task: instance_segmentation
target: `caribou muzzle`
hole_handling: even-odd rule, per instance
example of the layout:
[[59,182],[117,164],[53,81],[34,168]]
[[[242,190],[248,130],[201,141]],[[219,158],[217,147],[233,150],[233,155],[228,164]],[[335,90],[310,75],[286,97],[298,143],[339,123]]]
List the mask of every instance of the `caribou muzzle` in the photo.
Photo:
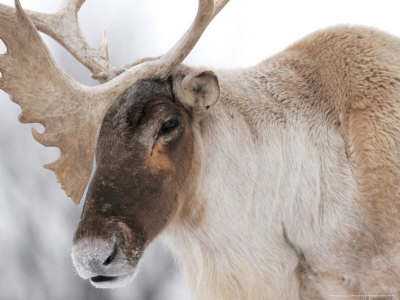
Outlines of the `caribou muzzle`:
[[[99,232],[96,236],[91,229],[83,228],[86,224],[80,226],[76,232],[71,254],[73,263],[80,277],[84,279],[89,279],[92,285],[99,288],[114,288],[123,286],[132,280],[135,276],[137,272],[140,258],[143,252],[143,243],[140,238],[136,238],[136,242],[133,234],[124,232],[118,228],[121,225],[111,221],[107,224],[114,224],[117,226],[110,226],[111,229],[108,236],[103,232]],[[123,228],[127,226],[122,225]]]

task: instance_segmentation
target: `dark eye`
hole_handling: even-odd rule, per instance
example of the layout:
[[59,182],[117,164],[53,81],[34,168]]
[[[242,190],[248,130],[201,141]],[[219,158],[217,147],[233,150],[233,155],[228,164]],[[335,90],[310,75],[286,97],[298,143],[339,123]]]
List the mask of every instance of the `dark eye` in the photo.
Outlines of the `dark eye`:
[[179,126],[179,120],[175,118],[173,118],[163,123],[163,124],[160,130],[159,135],[163,135],[167,134],[172,131]]

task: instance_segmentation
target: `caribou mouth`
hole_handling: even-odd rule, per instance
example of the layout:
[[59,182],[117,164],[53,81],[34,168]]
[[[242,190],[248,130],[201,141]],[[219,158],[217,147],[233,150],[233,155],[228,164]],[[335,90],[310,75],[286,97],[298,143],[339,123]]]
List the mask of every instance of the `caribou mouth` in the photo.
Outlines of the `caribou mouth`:
[[135,276],[137,272],[133,272],[125,275],[115,276],[105,276],[101,275],[92,277],[90,278],[90,282],[94,287],[99,288],[114,288],[121,287],[125,285],[131,281]]
[[112,281],[118,278],[117,276],[95,276],[90,279],[91,281],[97,283],[99,282]]

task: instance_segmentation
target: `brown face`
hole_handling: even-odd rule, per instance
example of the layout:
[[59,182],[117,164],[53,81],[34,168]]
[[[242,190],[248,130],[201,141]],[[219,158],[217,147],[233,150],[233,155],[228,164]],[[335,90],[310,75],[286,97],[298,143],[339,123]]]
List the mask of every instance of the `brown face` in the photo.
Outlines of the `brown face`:
[[[89,187],[79,226],[75,234],[72,258],[79,274],[85,279],[90,278],[92,284],[98,287],[114,287],[123,285],[133,277],[139,260],[145,248],[168,224],[185,206],[185,193],[189,178],[193,180],[196,167],[194,161],[194,138],[192,127],[196,113],[183,101],[179,92],[173,93],[185,76],[181,74],[166,81],[143,81],[130,88],[114,102],[104,118],[96,151],[96,170]],[[196,93],[200,90],[196,87]]]

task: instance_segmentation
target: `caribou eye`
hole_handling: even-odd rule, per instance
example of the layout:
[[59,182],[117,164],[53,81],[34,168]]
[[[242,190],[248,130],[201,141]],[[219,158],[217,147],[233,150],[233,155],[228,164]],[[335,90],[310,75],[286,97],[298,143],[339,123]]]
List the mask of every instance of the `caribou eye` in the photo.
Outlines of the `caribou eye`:
[[175,129],[180,125],[180,121],[176,118],[173,118],[163,123],[159,133],[159,135],[165,135],[169,133]]

